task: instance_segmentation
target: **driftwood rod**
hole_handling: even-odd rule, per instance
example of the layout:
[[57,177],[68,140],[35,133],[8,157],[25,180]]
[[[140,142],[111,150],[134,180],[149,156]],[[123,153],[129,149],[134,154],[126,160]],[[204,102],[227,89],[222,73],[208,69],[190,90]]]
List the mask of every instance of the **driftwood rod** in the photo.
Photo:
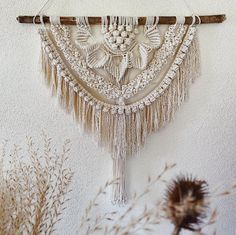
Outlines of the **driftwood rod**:
[[[222,15],[208,15],[200,16],[201,22],[202,24],[221,23],[225,21],[226,19],[226,15],[224,14],[220,14]],[[176,21],[176,17],[174,16],[160,16],[159,21],[160,24],[174,24]],[[32,24],[33,22],[34,16],[19,16],[18,15],[17,20],[19,23],[23,23]],[[69,25],[76,25],[76,18],[74,17],[60,17],[61,21],[62,24]],[[101,17],[89,17],[89,23],[92,25],[101,24]],[[139,17],[139,23],[140,25],[144,25],[146,21],[146,17]],[[186,19],[185,23],[187,24],[191,24],[192,22],[192,16],[186,16],[185,19]],[[48,16],[44,16],[43,19],[45,23],[50,23],[50,20]],[[35,19],[35,23],[37,24],[41,24],[39,15]],[[199,20],[197,16],[195,23],[199,23]]]

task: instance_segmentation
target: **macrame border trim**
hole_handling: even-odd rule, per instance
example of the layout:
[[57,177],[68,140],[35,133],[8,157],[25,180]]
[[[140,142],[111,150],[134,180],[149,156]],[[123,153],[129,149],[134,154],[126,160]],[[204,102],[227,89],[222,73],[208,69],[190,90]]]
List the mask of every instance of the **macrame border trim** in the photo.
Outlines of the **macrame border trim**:
[[[187,38],[191,35],[193,36],[192,39],[184,40],[185,41],[181,46],[173,63],[169,71],[164,78],[157,88],[153,90],[150,94],[136,102],[132,104],[123,106],[119,105],[115,105],[106,103],[95,98],[83,87],[78,82],[71,74],[67,68],[63,66],[63,63],[54,45],[50,41],[49,37],[41,30],[39,30],[42,39],[43,69],[48,85],[54,80],[53,88],[60,90],[60,86],[56,86],[63,81],[81,97],[83,97],[85,101],[92,105],[96,104],[97,109],[101,109],[105,112],[110,112],[113,114],[122,114],[124,113],[128,115],[132,112],[137,112],[137,110],[143,110],[145,106],[148,106],[160,98],[175,79],[175,78],[181,69],[181,67],[185,67],[185,70],[188,70],[188,75],[194,80],[199,74],[199,62],[194,59],[193,64],[190,62],[187,69],[184,65],[185,60],[192,60],[190,58],[186,59],[185,57],[189,55],[188,51],[192,56],[191,48],[194,48],[194,53],[198,52],[197,51],[197,43],[195,39],[196,27],[191,27],[187,33]],[[54,72],[54,75],[57,74],[59,79],[55,78],[53,80],[51,72]],[[59,93],[63,92],[58,91]]]

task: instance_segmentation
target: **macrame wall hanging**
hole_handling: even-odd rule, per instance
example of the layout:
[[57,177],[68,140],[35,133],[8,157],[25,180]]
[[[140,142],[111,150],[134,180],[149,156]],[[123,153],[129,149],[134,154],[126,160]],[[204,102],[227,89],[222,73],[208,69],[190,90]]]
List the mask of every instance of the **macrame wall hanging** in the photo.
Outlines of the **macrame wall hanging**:
[[[41,16],[33,17],[22,16],[17,19],[22,23],[42,23],[43,25],[39,30],[42,48],[42,68],[47,82],[52,88],[53,94],[57,96],[62,107],[73,114],[75,118],[86,132],[92,132],[101,146],[105,146],[110,152],[113,160],[113,166],[114,178],[119,180],[113,187],[113,203],[122,204],[127,201],[126,182],[126,162],[129,157],[137,155],[144,144],[148,135],[157,131],[171,121],[176,111],[188,95],[189,87],[199,74],[199,54],[197,36],[197,26],[202,23],[224,21],[224,15],[219,16],[165,17],[150,16],[145,18],[117,16],[108,16],[92,18],[84,17],[46,17],[39,14]],[[96,37],[90,24],[96,21],[101,22],[100,37]],[[170,24],[165,30],[160,30],[159,23]],[[76,27],[68,26],[75,23]]]

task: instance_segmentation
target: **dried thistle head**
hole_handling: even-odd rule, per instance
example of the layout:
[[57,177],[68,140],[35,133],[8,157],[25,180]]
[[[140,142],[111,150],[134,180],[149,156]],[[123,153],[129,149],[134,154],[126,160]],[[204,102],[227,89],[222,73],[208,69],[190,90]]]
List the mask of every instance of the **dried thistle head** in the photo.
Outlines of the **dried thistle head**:
[[208,184],[204,181],[198,180],[190,176],[185,176],[181,175],[176,179],[169,185],[166,193],[165,206],[165,210],[167,217],[179,230],[184,229],[194,231],[198,230],[204,219],[207,215],[207,211],[209,204],[207,199],[209,194],[208,189]]

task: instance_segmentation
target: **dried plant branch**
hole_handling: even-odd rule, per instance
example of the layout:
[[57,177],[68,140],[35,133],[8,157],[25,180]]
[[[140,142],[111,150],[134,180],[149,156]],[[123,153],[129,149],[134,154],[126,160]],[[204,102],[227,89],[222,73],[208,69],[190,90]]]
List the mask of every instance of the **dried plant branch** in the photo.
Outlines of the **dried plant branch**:
[[118,210],[97,215],[94,219],[91,214],[92,210],[99,206],[98,200],[102,195],[106,195],[107,188],[117,181],[108,181],[104,186],[100,188],[94,199],[90,201],[89,205],[86,209],[84,214],[82,217],[78,234],[84,234],[80,231],[86,230],[86,234],[96,234],[99,230],[99,233],[112,235],[118,234],[116,235],[136,234],[136,232],[145,231],[147,232],[152,230],[151,226],[152,227],[160,223],[161,216],[158,211],[161,211],[161,203],[159,199],[154,208],[153,206],[149,208],[145,205],[143,211],[139,215],[134,218],[129,218],[130,216],[137,207],[137,203],[149,193],[150,193],[154,185],[161,182],[165,182],[164,178],[163,178],[166,173],[175,167],[175,164],[166,165],[163,170],[160,174],[154,178],[148,177],[147,185],[143,191],[139,194],[135,193],[131,199],[130,204],[124,212],[120,214]]
[[107,181],[104,186],[100,187],[97,194],[96,195],[93,200],[90,201],[88,206],[85,210],[84,214],[81,219],[80,228],[81,229],[88,225],[89,223],[89,225],[86,229],[86,234],[89,234],[89,232],[98,230],[100,224],[105,220],[111,216],[117,213],[117,211],[113,211],[109,213],[105,213],[104,215],[96,217],[93,221],[93,219],[91,215],[91,213],[94,208],[99,206],[98,201],[98,200],[102,195],[106,195],[107,188],[114,184],[115,183],[117,183],[117,179],[114,180],[108,181]]
[[[42,150],[36,146],[32,138],[27,138],[28,150],[28,161],[20,155],[22,151],[20,147],[15,145],[10,155],[7,154],[7,141],[3,141],[3,146],[0,157],[0,234],[14,235],[23,234],[37,235],[42,234],[49,235],[55,233],[55,226],[62,218],[62,214],[66,207],[68,200],[67,196],[73,175],[70,169],[67,168],[65,164],[68,159],[70,141],[66,140],[59,154],[57,150],[53,150],[52,141],[44,132],[43,137],[44,145]],[[167,182],[164,177],[166,173],[174,168],[175,164],[165,166],[162,172],[155,177],[148,177],[147,184],[143,191],[139,194],[135,193],[130,200],[130,204],[122,213],[117,210],[107,212],[93,216],[95,208],[99,210],[99,199],[107,194],[107,189],[112,185],[117,183],[118,179],[106,182],[104,186],[100,187],[93,200],[91,200],[81,219],[78,235],[91,235],[97,233],[107,235],[128,235],[153,232],[163,219],[169,218],[165,215],[170,214],[164,204],[162,198],[157,198],[156,203],[152,205],[145,204],[142,211],[137,213],[136,209],[139,209],[139,202],[146,196],[151,193],[155,185],[162,183],[166,186]],[[177,210],[183,213],[191,211],[196,213],[191,213],[192,219],[195,220],[198,227],[192,227],[192,224],[185,221],[184,226],[176,226],[173,234],[178,235],[182,228],[186,229],[191,229],[195,235],[203,235],[206,228],[215,224],[218,213],[216,209],[210,211],[206,217],[206,209],[213,199],[230,195],[234,192],[236,188],[235,184],[228,190],[221,191],[217,190],[206,197],[205,185],[206,181],[197,181],[193,179],[190,184],[183,184],[188,187],[180,187],[172,188],[171,192],[173,193],[171,210]],[[176,200],[176,195],[180,195],[180,190],[189,189],[182,192],[180,200]],[[10,167],[5,166],[6,159],[10,161]],[[193,217],[199,215],[199,220]],[[185,209],[189,206],[189,210]]]
[[[89,235],[95,234],[114,235],[127,235],[148,234],[157,230],[157,227],[163,220],[169,218],[166,215],[168,211],[165,205],[165,200],[162,198],[157,198],[155,205],[149,205],[145,204],[142,211],[138,213],[136,210],[139,206],[139,201],[152,192],[153,186],[161,182],[165,185],[169,183],[164,178],[166,172],[174,168],[175,164],[170,165],[166,165],[161,173],[153,178],[148,176],[147,184],[144,190],[140,194],[135,193],[130,200],[130,203],[124,211],[120,212],[117,210],[111,212],[99,213],[95,213],[95,219],[92,215],[92,213],[95,208],[99,209],[99,198],[104,195],[106,195],[106,191],[113,181],[108,182],[102,187],[101,187],[93,200],[89,204],[81,220],[80,229],[77,234],[80,235],[84,234]],[[191,229],[194,235],[205,235],[204,230],[208,227],[216,223],[218,213],[216,209],[210,209],[211,200],[216,199],[220,196],[226,196],[232,193],[236,188],[235,184],[229,189],[219,193],[216,191],[212,194],[208,192],[207,182],[186,177],[187,183],[183,182],[181,183],[182,195],[180,202],[174,210],[183,211],[179,214],[187,213],[186,216],[191,216],[191,220],[183,222],[183,229]],[[172,235],[179,235],[182,227],[177,225]],[[174,199],[179,193],[180,187],[176,187],[177,192],[173,192]],[[216,235],[216,231],[214,231],[212,235]]]
[[[44,132],[43,134],[44,149],[40,152],[40,148],[36,147],[32,138],[27,138],[27,146],[28,144],[27,156],[21,157],[21,149],[15,145],[11,155],[9,156],[6,155],[6,141],[3,145],[2,152],[0,156],[0,173],[1,177],[0,182],[0,234],[14,235],[21,234],[26,234],[35,235],[44,234],[48,235],[53,233],[55,230],[55,226],[61,218],[62,213],[65,208],[65,204],[68,200],[66,196],[69,191],[69,186],[71,182],[73,174],[72,171],[65,166],[65,162],[67,161],[70,149],[69,147],[70,141],[68,140],[64,141],[62,152],[52,151],[52,141]],[[10,160],[10,167],[6,171],[4,161]]]

